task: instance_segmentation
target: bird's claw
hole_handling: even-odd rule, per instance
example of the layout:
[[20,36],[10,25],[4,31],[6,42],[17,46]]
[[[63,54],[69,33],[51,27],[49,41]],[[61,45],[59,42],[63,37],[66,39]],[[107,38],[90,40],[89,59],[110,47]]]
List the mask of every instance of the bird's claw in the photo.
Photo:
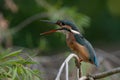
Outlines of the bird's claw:
[[75,59],[75,64],[77,68],[80,68],[81,63],[82,59]]

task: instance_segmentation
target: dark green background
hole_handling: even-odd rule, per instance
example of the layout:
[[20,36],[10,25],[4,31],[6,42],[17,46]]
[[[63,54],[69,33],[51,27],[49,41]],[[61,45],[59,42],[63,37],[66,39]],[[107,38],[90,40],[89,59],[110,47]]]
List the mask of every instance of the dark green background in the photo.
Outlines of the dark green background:
[[[120,9],[116,9],[120,7],[118,4],[114,4],[116,3],[120,3],[120,1],[118,0],[76,0],[46,0],[46,2],[56,8],[58,7],[58,12],[59,10],[60,9],[66,7],[70,10],[72,11],[71,7],[72,8],[75,8],[78,13],[81,13],[89,17],[90,19],[89,27],[83,27],[84,33],[83,35],[93,44],[101,43],[105,44],[109,44],[109,43],[113,44],[115,43],[119,43],[120,37]],[[13,41],[13,46],[19,46],[29,48],[35,48],[39,49],[44,52],[48,51],[52,52],[53,51],[64,51],[66,48],[65,37],[63,34],[55,33],[51,35],[41,36],[40,35],[41,32],[47,31],[56,27],[39,21],[42,19],[52,19],[50,18],[54,16],[48,17],[46,16],[45,18],[41,18],[33,21],[29,24],[27,25],[19,31],[12,35]],[[14,29],[14,28],[25,20],[34,15],[45,12],[49,14],[49,12],[52,10],[48,8],[49,9],[43,8],[47,6],[45,4],[44,7],[37,4],[36,0],[14,0],[14,1],[18,8],[18,12],[14,13],[12,12],[8,9],[6,9],[4,0],[0,0],[0,10],[4,15],[4,16],[9,22],[9,29]],[[73,20],[75,21],[78,20],[74,18]],[[78,16],[80,16],[75,14],[76,18]],[[42,42],[39,41],[43,40],[43,45]],[[53,11],[52,11],[53,13],[55,12]],[[44,48],[41,47],[44,46]],[[68,14],[67,12],[66,15]],[[77,24],[79,24],[78,22]],[[74,13],[73,14],[74,16]]]

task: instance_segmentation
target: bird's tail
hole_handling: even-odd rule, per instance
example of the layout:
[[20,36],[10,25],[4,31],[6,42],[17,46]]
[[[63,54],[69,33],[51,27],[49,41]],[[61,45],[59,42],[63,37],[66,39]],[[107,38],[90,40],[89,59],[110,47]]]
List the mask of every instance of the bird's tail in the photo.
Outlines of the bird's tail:
[[94,63],[97,68],[99,65],[98,59],[95,57],[94,58]]

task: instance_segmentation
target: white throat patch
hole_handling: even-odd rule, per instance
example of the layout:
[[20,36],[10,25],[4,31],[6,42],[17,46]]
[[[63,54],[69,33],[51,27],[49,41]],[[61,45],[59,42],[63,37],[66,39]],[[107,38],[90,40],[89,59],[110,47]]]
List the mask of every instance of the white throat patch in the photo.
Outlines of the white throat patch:
[[73,32],[75,34],[79,34],[81,33],[75,30],[72,30],[71,28],[71,32]]

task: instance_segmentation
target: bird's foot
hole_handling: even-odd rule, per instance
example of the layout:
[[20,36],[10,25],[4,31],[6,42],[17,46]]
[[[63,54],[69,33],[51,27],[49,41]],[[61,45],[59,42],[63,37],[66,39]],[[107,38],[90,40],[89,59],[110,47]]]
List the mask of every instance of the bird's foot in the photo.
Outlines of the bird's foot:
[[75,59],[75,64],[77,68],[80,68],[81,63],[82,59]]

